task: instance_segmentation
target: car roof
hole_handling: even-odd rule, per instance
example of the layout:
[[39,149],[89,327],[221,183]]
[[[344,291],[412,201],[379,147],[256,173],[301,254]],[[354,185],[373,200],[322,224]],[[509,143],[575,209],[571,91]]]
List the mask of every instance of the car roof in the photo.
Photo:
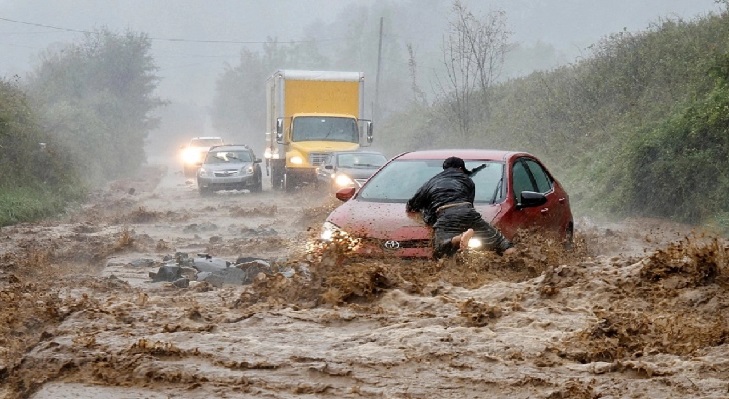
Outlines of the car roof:
[[441,159],[444,160],[449,157],[454,156],[467,160],[486,160],[503,161],[515,155],[527,155],[532,156],[531,154],[524,152],[509,151],[505,150],[483,149],[439,149],[437,150],[426,150],[407,152],[401,154],[394,158],[401,160]]

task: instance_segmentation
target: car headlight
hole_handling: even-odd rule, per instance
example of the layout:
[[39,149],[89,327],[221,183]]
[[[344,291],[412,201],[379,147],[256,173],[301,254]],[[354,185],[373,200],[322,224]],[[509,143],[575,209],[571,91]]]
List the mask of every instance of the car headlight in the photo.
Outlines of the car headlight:
[[320,239],[326,241],[332,241],[333,237],[342,233],[341,229],[332,223],[327,221],[323,224],[320,236]]
[[471,237],[473,238],[469,239],[469,240],[467,245],[469,249],[476,249],[481,248],[482,245],[482,241],[478,238]]
[[303,164],[303,158],[299,156],[294,156],[290,158],[290,162],[293,164]]
[[207,175],[207,171],[202,167],[198,169],[198,175],[202,177]]
[[188,148],[189,149],[185,149],[182,155],[183,162],[189,164],[197,163],[200,157],[200,153],[194,149]]
[[254,170],[253,166],[248,166],[248,167],[241,170],[241,172],[245,171],[245,173],[250,175],[254,173]]
[[353,184],[353,181],[349,176],[345,175],[338,175],[335,179],[335,184],[340,187],[345,187],[349,186]]

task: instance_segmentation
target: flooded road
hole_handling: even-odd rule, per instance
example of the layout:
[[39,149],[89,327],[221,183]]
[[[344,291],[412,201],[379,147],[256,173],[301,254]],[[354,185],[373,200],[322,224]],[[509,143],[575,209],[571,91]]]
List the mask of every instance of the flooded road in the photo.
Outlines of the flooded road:
[[[442,262],[352,258],[335,251],[314,257],[306,250],[329,211],[338,205],[339,201],[308,189],[293,194],[228,192],[200,198],[195,185],[171,169],[151,167],[137,180],[120,181],[93,195],[90,202],[57,220],[0,229],[0,397],[8,398],[415,398],[700,398],[729,396],[729,278],[727,242],[660,221],[634,220],[608,226],[577,220],[576,250],[567,253],[557,244],[534,237],[517,239],[518,255],[504,258],[482,253]],[[214,284],[192,280],[184,287],[149,277],[177,253],[206,254],[233,262],[240,258],[259,258],[275,266],[272,273],[258,273],[249,284]]]

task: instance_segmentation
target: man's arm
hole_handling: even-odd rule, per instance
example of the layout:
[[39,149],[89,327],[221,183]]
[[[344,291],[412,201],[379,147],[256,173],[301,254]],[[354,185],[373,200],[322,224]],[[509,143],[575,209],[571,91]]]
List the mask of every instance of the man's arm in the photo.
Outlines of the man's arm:
[[428,183],[424,183],[418,190],[414,195],[406,204],[406,212],[417,212],[422,210],[425,206],[427,202],[427,189]]

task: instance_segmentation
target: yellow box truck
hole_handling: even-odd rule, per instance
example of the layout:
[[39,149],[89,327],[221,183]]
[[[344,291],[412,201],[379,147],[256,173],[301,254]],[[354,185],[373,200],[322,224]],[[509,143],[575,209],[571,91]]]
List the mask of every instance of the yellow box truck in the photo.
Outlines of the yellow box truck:
[[285,70],[278,70],[266,80],[267,115],[266,130],[266,146],[264,154],[274,190],[290,191],[303,184],[316,182],[316,168],[331,152],[356,150],[362,145],[369,145],[372,141],[372,121],[362,119],[364,112],[364,75],[360,72]]

